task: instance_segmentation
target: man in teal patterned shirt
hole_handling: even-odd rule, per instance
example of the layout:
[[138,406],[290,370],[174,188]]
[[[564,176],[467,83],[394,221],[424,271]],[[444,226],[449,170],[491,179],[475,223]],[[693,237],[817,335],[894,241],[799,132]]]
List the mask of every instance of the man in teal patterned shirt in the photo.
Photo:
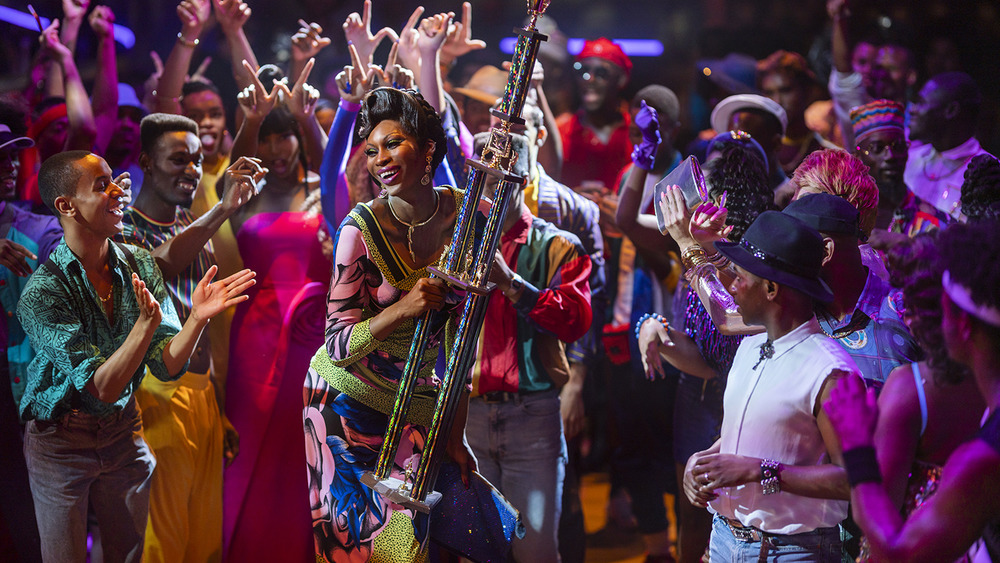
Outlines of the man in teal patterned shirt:
[[155,462],[143,438],[133,395],[147,368],[158,379],[169,380],[183,374],[192,351],[209,318],[247,298],[241,293],[253,284],[253,272],[244,271],[213,284],[214,266],[199,283],[188,320],[181,326],[152,256],[144,250],[110,242],[109,238],[122,230],[123,191],[112,179],[110,166],[100,157],[85,151],[68,151],[48,158],[39,172],[39,189],[45,203],[58,217],[66,235],[29,282],[18,305],[18,316],[37,355],[29,366],[27,386],[20,405],[21,418],[26,421],[25,454],[45,561],[83,561],[86,556],[86,521],[88,506],[92,507],[100,527],[105,558],[118,561],[140,561],[148,511],[149,481]]

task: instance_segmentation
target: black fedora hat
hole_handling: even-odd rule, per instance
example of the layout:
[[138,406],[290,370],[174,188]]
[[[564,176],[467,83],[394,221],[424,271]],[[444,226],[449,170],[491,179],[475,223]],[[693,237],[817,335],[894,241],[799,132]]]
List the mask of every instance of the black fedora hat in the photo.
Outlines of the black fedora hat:
[[837,235],[848,235],[863,239],[864,235],[859,226],[859,212],[853,205],[843,198],[827,193],[807,194],[791,203],[782,211],[801,220],[809,226],[822,234]]
[[833,293],[820,276],[824,254],[824,243],[820,234],[800,220],[790,215],[775,211],[767,211],[760,214],[750,226],[739,242],[716,242],[716,248],[734,263],[755,275],[793,288],[824,303],[832,301]]

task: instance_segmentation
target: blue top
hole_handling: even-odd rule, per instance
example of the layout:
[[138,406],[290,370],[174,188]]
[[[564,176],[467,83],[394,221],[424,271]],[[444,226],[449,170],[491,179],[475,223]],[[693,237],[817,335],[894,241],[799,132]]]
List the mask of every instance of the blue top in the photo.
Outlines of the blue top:
[[49,258],[65,275],[65,282],[46,267],[41,267],[29,280],[17,309],[18,316],[31,344],[37,354],[28,369],[28,382],[19,408],[22,420],[56,420],[74,408],[99,417],[109,416],[125,407],[148,368],[153,375],[164,381],[175,379],[186,371],[186,365],[176,374],[168,374],[162,360],[163,351],[171,338],[180,331],[180,323],[155,261],[148,251],[125,245],[133,254],[137,272],[161,307],[162,322],[155,332],[142,362],[115,402],[106,403],[93,396],[86,388],[94,373],[123,343],[139,317],[139,308],[131,283],[132,268],[127,257],[117,245],[110,244],[109,259],[112,276],[113,324],[109,322],[81,263],[63,240]]
[[892,370],[899,365],[920,360],[922,355],[919,347],[904,324],[897,309],[895,296],[899,293],[892,289],[888,282],[877,275],[875,268],[869,268],[868,279],[854,311],[841,322],[835,322],[823,308],[817,308],[817,315],[821,328],[828,336],[832,336],[843,346],[856,362],[864,379],[879,391]]
[[[35,354],[15,313],[19,299],[30,278],[18,276],[4,266],[0,266],[0,317],[6,321],[0,328],[6,328],[5,335],[0,340],[5,347],[9,366],[10,382],[15,405],[19,403],[26,384],[28,366]],[[36,214],[0,200],[0,236],[23,246],[38,257],[38,260],[24,259],[34,272],[40,263],[44,263],[64,234],[56,217]]]

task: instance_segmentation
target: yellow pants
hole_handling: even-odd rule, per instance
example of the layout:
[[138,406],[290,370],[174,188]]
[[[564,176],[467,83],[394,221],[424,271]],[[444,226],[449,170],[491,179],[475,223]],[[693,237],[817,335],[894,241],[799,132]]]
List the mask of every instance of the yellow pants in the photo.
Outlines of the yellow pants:
[[146,531],[143,562],[220,562],[222,557],[222,486],[223,452],[221,419],[209,375],[188,372],[176,382],[165,383],[148,374],[136,394],[146,440],[152,450],[157,462],[151,481],[150,512]]

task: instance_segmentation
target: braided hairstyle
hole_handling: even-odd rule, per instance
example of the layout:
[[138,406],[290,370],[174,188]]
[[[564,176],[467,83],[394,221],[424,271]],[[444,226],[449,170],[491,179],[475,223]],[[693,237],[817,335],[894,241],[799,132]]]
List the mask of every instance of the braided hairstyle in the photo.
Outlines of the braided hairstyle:
[[988,154],[982,154],[973,157],[965,173],[964,180],[961,190],[962,213],[972,222],[980,220],[985,216],[991,216],[995,218],[1000,210],[1000,161]]
[[738,241],[745,231],[758,215],[764,211],[774,209],[773,193],[768,184],[767,173],[761,160],[754,148],[744,144],[735,142],[724,144],[721,148],[721,155],[707,163],[704,168],[709,195],[717,202],[726,192],[727,224],[734,228],[729,235],[730,240]]
[[431,164],[433,171],[437,169],[447,153],[447,142],[441,118],[429,103],[416,90],[403,90],[382,86],[367,93],[361,102],[362,107],[358,117],[358,134],[361,139],[367,139],[375,127],[383,120],[393,120],[399,122],[404,132],[418,139],[421,144],[430,141],[434,142],[435,146]]
[[890,275],[890,282],[893,287],[902,289],[903,304],[908,320],[908,328],[924,352],[927,363],[931,366],[935,383],[939,385],[955,385],[961,383],[969,374],[968,370],[948,357],[941,326],[942,317],[941,302],[941,280],[944,267],[939,248],[939,231],[933,230],[919,235],[888,250],[886,265]]

